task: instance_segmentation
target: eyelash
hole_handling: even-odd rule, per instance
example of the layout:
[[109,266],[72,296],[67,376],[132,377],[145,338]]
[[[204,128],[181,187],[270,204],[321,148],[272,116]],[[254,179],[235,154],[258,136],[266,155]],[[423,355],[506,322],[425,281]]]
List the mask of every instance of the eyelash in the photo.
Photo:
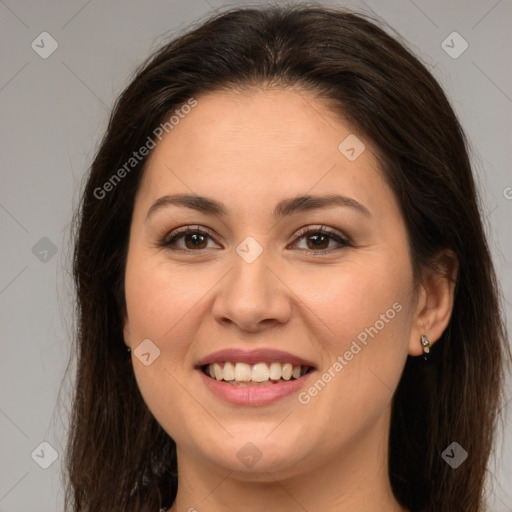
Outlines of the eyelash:
[[[346,238],[342,236],[337,232],[325,226],[321,226],[320,228],[303,228],[296,234],[296,239],[300,239],[310,234],[316,234],[325,235],[338,243],[341,247],[315,251],[314,249],[302,249],[300,250],[310,251],[317,255],[323,255],[345,247],[353,247],[353,244]],[[198,234],[207,236],[214,240],[214,237],[207,231],[198,227],[185,226],[185,227],[176,229],[162,238],[157,247],[183,252],[203,252],[205,249],[192,250],[188,249],[175,248],[171,247],[176,241],[189,234]]]

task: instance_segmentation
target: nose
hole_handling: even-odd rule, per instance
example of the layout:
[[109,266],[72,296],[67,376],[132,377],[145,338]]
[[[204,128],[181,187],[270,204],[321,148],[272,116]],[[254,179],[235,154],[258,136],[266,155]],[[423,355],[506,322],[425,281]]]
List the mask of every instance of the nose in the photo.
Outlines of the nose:
[[233,268],[219,284],[218,292],[211,310],[216,321],[226,326],[235,325],[241,330],[249,332],[255,332],[284,324],[289,320],[292,308],[290,298],[290,292],[278,272],[271,267],[278,267],[273,263],[264,250],[259,257],[250,263],[246,261],[235,252],[233,259]]

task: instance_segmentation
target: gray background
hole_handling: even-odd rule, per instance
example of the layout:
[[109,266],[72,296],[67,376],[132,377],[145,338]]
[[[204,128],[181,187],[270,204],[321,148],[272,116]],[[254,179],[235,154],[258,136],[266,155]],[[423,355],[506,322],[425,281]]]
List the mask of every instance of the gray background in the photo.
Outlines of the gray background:
[[[62,483],[60,474],[69,406],[69,385],[74,373],[74,364],[64,380],[72,332],[72,289],[70,283],[70,220],[77,201],[81,180],[94,155],[115,98],[122,91],[135,67],[162,41],[162,36],[183,30],[189,22],[203,18],[215,10],[248,3],[240,1],[228,4],[218,0],[125,2],[92,0],[54,1],[30,1],[0,0],[2,72],[0,76],[0,111],[2,116],[0,217],[1,243],[0,299],[2,335],[0,366],[0,512],[54,511],[63,509]],[[397,0],[382,2],[322,2],[326,5],[346,5],[378,14],[404,35],[445,89],[468,135],[483,202],[490,243],[505,296],[509,330],[511,328],[512,240],[510,232],[512,197],[511,152],[512,117],[512,0],[450,1]],[[509,403],[505,433],[498,444],[492,472],[496,475],[496,483],[489,482],[489,511],[503,512],[512,510],[512,416]],[[469,48],[456,59],[447,54],[440,44],[455,30],[468,42]],[[43,60],[30,45],[45,30],[58,42],[57,51]],[[37,463],[49,463],[52,449],[39,445],[46,440],[60,456],[45,470]],[[454,50],[461,49],[460,41],[453,42]],[[508,398],[512,400],[512,385],[508,385]],[[59,396],[62,381],[66,382]]]

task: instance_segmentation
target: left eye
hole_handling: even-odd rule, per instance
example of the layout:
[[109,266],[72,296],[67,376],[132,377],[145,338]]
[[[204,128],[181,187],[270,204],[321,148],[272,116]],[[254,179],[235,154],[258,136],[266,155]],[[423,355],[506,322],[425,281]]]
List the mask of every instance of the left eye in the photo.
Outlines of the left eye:
[[[212,236],[207,232],[200,229],[185,228],[178,231],[172,232],[163,239],[159,245],[173,250],[192,251],[207,249],[208,238],[214,240]],[[352,246],[350,242],[341,235],[327,228],[323,227],[322,228],[310,229],[302,232],[297,235],[297,240],[306,239],[307,248],[301,250],[310,250],[318,254],[322,254],[330,251],[329,246],[329,242],[335,242],[340,248]],[[183,241],[185,247],[179,246],[178,241]],[[297,245],[296,241],[292,246]]]
[[338,245],[338,249],[352,246],[348,240],[336,232],[324,227],[321,228],[313,229],[303,232],[298,235],[299,240],[305,238],[308,246],[305,250],[311,249],[318,254],[323,254],[331,251],[329,249],[329,243],[333,241]]

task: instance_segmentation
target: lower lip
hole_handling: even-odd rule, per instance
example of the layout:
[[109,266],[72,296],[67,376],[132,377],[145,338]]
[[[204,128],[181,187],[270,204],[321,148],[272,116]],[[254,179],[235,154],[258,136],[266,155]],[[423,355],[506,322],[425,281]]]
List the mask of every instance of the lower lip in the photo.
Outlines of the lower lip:
[[298,392],[306,383],[313,372],[310,372],[298,379],[281,382],[266,386],[239,386],[228,384],[223,381],[218,381],[209,377],[199,369],[198,371],[205,384],[211,392],[228,402],[238,405],[249,406],[257,406],[270,404],[288,396]]

